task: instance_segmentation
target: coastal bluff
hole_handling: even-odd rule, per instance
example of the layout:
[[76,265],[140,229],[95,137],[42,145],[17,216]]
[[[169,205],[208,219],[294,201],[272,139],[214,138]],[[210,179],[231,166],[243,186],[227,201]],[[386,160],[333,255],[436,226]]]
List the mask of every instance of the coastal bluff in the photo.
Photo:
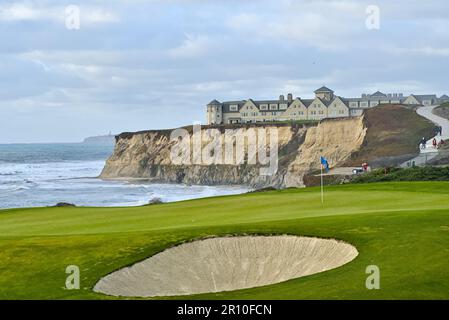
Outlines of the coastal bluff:
[[[261,174],[262,164],[246,162],[234,164],[224,163],[203,164],[194,162],[181,164],[172,163],[171,151],[176,141],[170,138],[173,130],[153,130],[130,133],[123,133],[116,136],[116,145],[113,153],[107,161],[99,178],[106,179],[144,179],[156,183],[178,183],[208,185],[245,185],[256,189],[268,187],[281,188],[305,186],[307,178],[319,172],[320,166],[319,157],[323,156],[328,160],[331,168],[346,166],[360,166],[362,162],[367,161],[371,164],[386,165],[396,165],[405,159],[412,158],[419,153],[418,142],[422,137],[432,135],[433,125],[410,109],[399,105],[386,105],[367,110],[362,116],[324,119],[317,123],[302,124],[298,123],[263,123],[205,126],[201,127],[201,147],[205,147],[208,143],[206,130],[215,129],[221,135],[219,141],[225,141],[226,130],[240,130],[244,135],[252,130],[269,132],[276,131],[277,139],[277,167],[274,174],[266,175]],[[192,138],[193,126],[181,128]],[[250,157],[248,145],[244,146],[244,156],[246,160]],[[262,140],[270,150],[270,138]]]
[[[139,178],[158,183],[178,183],[212,185],[245,185],[255,188],[273,187],[278,188],[304,186],[303,177],[311,171],[321,168],[318,158],[322,155],[328,158],[332,167],[348,159],[355,151],[359,150],[365,136],[366,130],[362,117],[358,117],[339,119],[328,119],[313,125],[291,124],[251,124],[232,126],[232,128],[241,130],[245,135],[250,129],[264,130],[268,133],[276,129],[278,142],[277,161],[277,171],[270,175],[260,175],[260,169],[265,166],[259,163],[251,164],[247,161],[241,164],[174,164],[171,158],[171,149],[175,143],[170,137],[172,130],[154,130],[132,133],[123,133],[117,136],[114,152],[107,162],[99,178],[108,179],[130,179]],[[224,142],[226,126],[204,126],[200,130],[215,129],[220,131]],[[248,158],[249,149],[247,143],[244,148],[244,158]],[[185,127],[189,134],[193,135],[192,127]],[[270,145],[270,139],[266,139],[266,146],[269,151]],[[207,141],[203,138],[201,143],[204,148]]]

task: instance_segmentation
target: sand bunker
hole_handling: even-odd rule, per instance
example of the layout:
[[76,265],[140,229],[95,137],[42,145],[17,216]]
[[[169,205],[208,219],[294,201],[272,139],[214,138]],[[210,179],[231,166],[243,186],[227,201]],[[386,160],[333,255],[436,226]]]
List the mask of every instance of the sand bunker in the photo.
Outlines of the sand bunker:
[[94,291],[115,296],[144,297],[183,295],[234,290],[255,287],[282,282],[287,280],[317,273],[336,268],[349,262],[355,258],[358,253],[355,247],[341,241],[308,237],[286,236],[242,236],[238,237],[228,237],[214,238],[187,243],[168,249],[130,267],[123,268],[104,277],[95,285]]

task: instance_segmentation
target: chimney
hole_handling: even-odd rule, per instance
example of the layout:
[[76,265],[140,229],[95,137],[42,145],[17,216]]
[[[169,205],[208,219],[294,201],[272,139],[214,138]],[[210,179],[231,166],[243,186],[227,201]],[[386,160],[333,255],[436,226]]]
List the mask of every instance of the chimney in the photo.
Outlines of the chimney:
[[292,93],[288,93],[287,98],[288,102],[292,102],[293,101],[293,97]]
[[284,95],[280,95],[279,98],[280,101],[284,101]]

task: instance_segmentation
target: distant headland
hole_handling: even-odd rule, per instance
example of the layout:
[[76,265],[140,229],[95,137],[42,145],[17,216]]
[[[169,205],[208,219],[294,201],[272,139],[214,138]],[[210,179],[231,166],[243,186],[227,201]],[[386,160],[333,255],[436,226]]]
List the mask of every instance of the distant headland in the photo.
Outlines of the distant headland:
[[110,133],[106,135],[101,135],[88,137],[84,139],[82,143],[86,144],[103,145],[115,145],[116,140],[115,139],[115,135],[114,135]]

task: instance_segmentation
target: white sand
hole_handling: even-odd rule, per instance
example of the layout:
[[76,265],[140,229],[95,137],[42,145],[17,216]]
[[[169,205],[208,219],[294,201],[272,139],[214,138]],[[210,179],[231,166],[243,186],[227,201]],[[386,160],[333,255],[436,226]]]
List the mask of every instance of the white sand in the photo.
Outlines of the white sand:
[[214,238],[187,243],[168,249],[130,267],[123,268],[104,277],[95,285],[94,291],[115,296],[142,297],[185,295],[212,292],[228,291],[277,283],[296,278],[321,272],[342,266],[355,258],[358,254],[356,247],[340,241],[307,237],[285,236],[241,236],[239,237],[228,237]]

